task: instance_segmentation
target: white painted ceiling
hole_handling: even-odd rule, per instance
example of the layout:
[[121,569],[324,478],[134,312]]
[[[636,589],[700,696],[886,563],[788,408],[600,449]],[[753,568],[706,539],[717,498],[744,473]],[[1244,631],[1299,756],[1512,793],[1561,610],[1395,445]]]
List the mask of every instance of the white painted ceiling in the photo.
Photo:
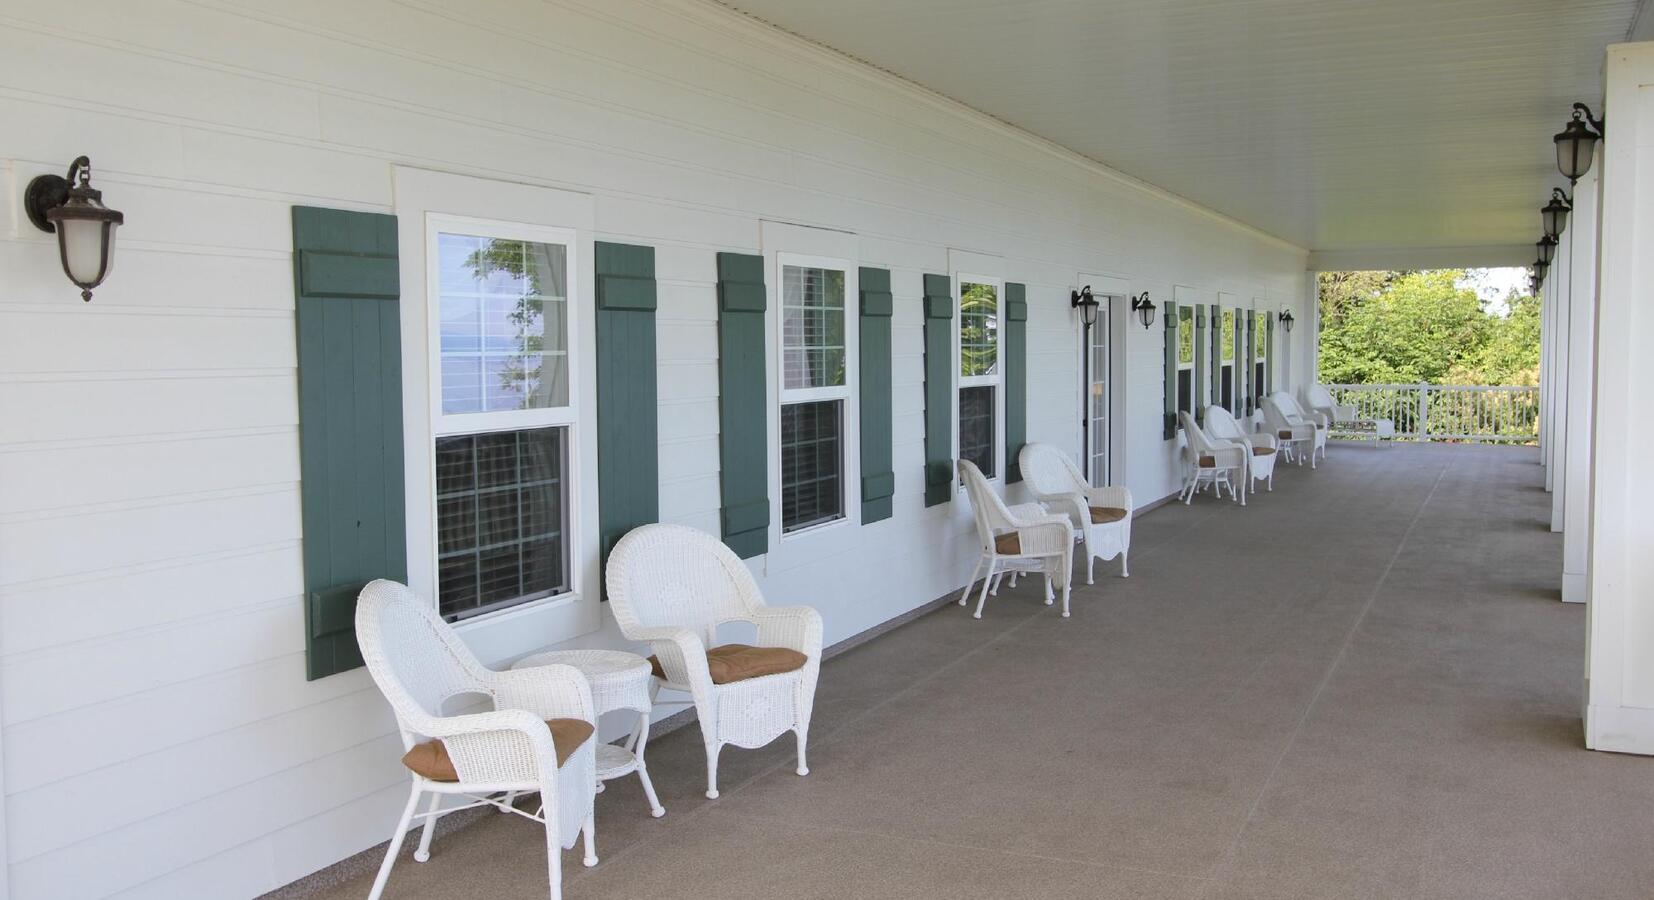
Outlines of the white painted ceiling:
[[1314,251],[1532,244],[1539,232],[1538,208],[1559,181],[1552,140],[1576,99],[1601,110],[1603,48],[1627,37],[1639,0],[726,0],[726,5],[891,72],[1126,173]]

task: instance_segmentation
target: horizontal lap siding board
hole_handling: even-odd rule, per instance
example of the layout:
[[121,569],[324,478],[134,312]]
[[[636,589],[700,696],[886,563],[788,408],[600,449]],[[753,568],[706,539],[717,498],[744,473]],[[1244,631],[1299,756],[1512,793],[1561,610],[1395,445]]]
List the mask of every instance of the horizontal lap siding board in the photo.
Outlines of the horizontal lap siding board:
[[893,460],[891,329],[893,306],[889,270],[863,267],[859,269],[860,307],[860,428],[862,525],[892,517],[894,485]]
[[353,629],[356,594],[371,579],[407,580],[401,379],[401,347],[396,217],[388,215],[294,206],[292,214],[295,274],[307,675],[312,680],[363,665]]
[[771,510],[768,496],[765,333],[766,294],[762,256],[723,252],[717,255],[719,314],[719,375],[721,528],[723,541],[743,559],[766,553]]
[[1179,341],[1177,308],[1175,302],[1167,302],[1163,311],[1164,322],[1163,373],[1163,440],[1170,440],[1175,438],[1177,428],[1178,396],[1178,349]]
[[659,467],[655,253],[653,247],[595,242],[598,483],[600,548],[604,560],[612,546],[631,529],[659,520]]
[[925,503],[927,507],[947,502],[953,495],[954,478],[952,420],[952,295],[950,278],[945,275],[924,274],[924,292]]
[[1026,285],[1018,283],[1006,283],[1005,340],[1005,396],[1006,484],[1016,483],[1022,480],[1018,457],[1026,438],[1027,400],[1027,371],[1026,326],[1027,314]]

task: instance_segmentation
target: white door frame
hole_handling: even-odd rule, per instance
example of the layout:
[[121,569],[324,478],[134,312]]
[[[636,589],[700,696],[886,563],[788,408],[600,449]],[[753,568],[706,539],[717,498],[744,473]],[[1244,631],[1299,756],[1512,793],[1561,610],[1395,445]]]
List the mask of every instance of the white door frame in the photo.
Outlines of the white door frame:
[[[1125,429],[1116,425],[1117,414],[1128,407],[1125,393],[1126,371],[1126,341],[1132,316],[1130,310],[1130,283],[1123,277],[1101,273],[1078,272],[1074,289],[1089,285],[1101,305],[1097,323],[1106,330],[1104,347],[1107,367],[1105,378],[1107,397],[1106,423],[1109,431],[1105,452],[1104,483],[1109,484],[1121,483],[1125,472]],[[1090,349],[1086,344],[1085,330],[1076,313],[1073,318],[1079,357],[1075,372],[1081,416],[1079,439],[1080,454],[1076,458],[1085,477],[1091,481],[1091,446],[1094,440],[1090,434],[1091,410],[1089,399],[1090,386],[1086,380],[1086,359]]]

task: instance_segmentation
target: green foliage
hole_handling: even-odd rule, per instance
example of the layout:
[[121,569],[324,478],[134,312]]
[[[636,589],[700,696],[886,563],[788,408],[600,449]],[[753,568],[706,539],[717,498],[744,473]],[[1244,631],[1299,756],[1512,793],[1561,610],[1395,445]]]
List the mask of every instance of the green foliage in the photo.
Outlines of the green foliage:
[[1464,270],[1434,270],[1415,272],[1322,273],[1319,277],[1322,324],[1320,339],[1320,380],[1329,383],[1535,384],[1537,379],[1539,344],[1539,299],[1514,292],[1507,299],[1508,314],[1489,309],[1465,282]]

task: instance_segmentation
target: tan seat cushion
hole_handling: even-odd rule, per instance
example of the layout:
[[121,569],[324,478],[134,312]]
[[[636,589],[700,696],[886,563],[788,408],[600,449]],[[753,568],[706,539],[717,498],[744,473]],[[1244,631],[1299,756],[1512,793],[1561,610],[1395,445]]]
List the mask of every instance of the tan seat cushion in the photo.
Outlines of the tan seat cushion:
[[1290,440],[1293,438],[1293,434],[1291,430],[1283,430],[1278,433],[1278,438],[1286,440]]
[[1276,448],[1258,446],[1254,446],[1251,453],[1255,456],[1264,456],[1276,454]]
[[1092,524],[1104,524],[1121,521],[1126,518],[1128,514],[1126,510],[1118,508],[1091,506],[1089,510]]
[[[457,782],[459,777],[443,741],[430,740],[415,745],[402,758],[402,763],[413,772],[429,780],[440,782]],[[553,737],[558,767],[562,766],[595,732],[592,723],[577,719],[559,718],[545,721]]]
[[1019,535],[1015,532],[1009,532],[995,537],[995,549],[998,554],[1008,556],[1020,555],[1021,551]]
[[[763,676],[794,671],[803,667],[807,661],[806,655],[790,648],[757,647],[741,644],[728,644],[707,649],[708,670],[713,684],[727,684]],[[657,658],[651,655],[649,661],[656,676],[665,679],[666,675]]]
[[1214,467],[1217,465],[1214,457],[1210,455],[1203,455],[1198,458],[1197,464],[1201,467]]

